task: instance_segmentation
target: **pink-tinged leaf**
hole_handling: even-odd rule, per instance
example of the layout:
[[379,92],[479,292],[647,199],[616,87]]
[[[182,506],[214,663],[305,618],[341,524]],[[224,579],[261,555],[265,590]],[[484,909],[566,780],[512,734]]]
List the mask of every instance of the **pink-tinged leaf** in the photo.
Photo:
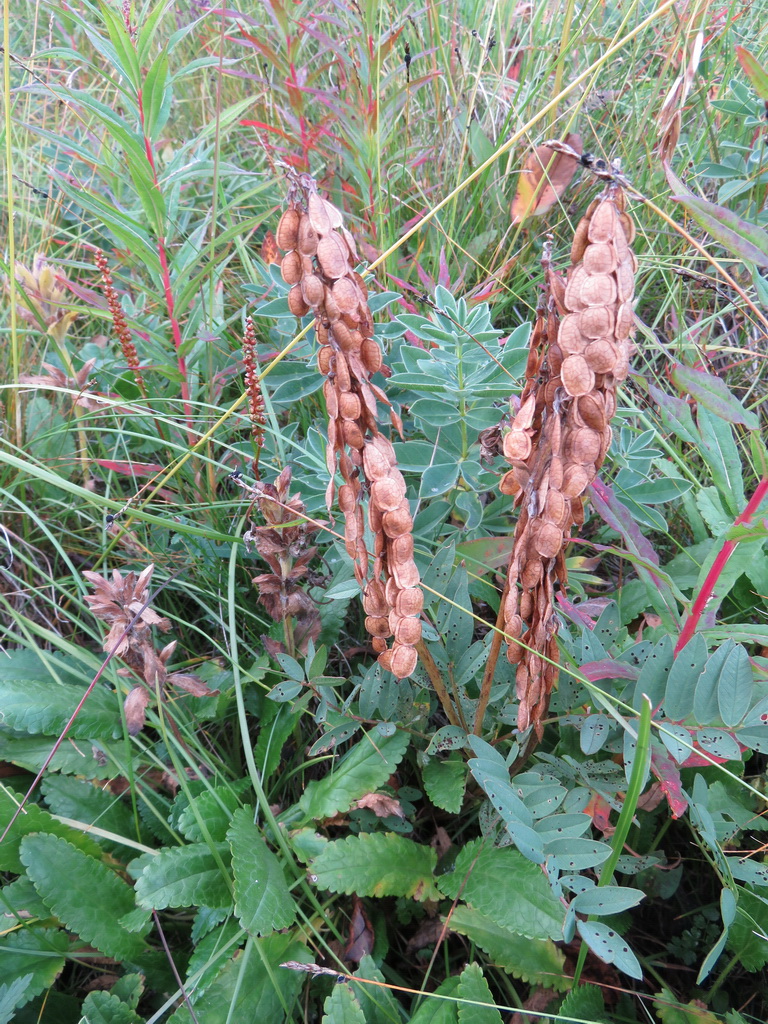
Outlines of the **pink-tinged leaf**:
[[627,509],[616,497],[612,490],[597,477],[591,485],[592,501],[598,513],[604,521],[624,539],[631,551],[653,565],[659,565],[659,558],[653,546],[642,533],[639,527]]
[[591,682],[608,679],[618,679],[635,680],[639,677],[640,671],[639,667],[608,659],[594,661],[580,666],[580,672]]
[[456,552],[459,558],[468,560],[474,573],[481,576],[490,570],[495,569],[508,563],[512,552],[513,538],[509,537],[489,537],[463,542],[457,545]]
[[763,267],[768,265],[768,232],[757,225],[743,219],[725,208],[709,202],[696,196],[672,171],[669,165],[665,163],[665,172],[673,194],[672,198],[683,205],[690,213],[694,220],[734,255],[749,263]]
[[137,477],[148,477],[163,471],[164,467],[159,464],[145,464],[132,462],[97,459],[96,463],[103,468],[122,474]]
[[759,98],[764,101],[768,101],[768,72],[756,59],[748,50],[741,46],[736,46],[736,54],[742,68],[752,84]]
[[720,418],[732,423],[744,425],[747,429],[754,430],[759,428],[759,419],[757,415],[745,409],[720,377],[677,363],[674,367],[671,375],[674,383],[682,393],[688,394]]
[[683,815],[687,809],[688,802],[684,794],[678,766],[666,750],[653,743],[651,751],[651,770],[659,781],[661,789],[668,803],[673,818],[677,819]]
[[590,630],[594,629],[595,621],[587,615],[583,613],[581,609],[564,597],[560,591],[556,596],[557,603],[564,613],[569,618],[576,624],[584,626]]

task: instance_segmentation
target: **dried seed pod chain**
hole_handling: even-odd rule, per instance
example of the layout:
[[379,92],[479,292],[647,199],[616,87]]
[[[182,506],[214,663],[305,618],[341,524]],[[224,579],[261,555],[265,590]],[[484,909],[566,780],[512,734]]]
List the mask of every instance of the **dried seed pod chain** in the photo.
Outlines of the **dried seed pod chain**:
[[554,583],[567,584],[564,550],[573,527],[584,523],[584,493],[601,466],[612,440],[610,422],[616,409],[616,386],[626,378],[632,343],[634,278],[638,264],[630,247],[634,237],[634,224],[626,213],[623,191],[613,182],[591,206],[577,228],[571,252],[571,264],[565,281],[546,263],[547,295],[532,335],[526,382],[519,408],[503,441],[503,451],[512,468],[502,477],[501,492],[513,495],[521,513],[516,527],[503,608],[503,627],[508,637],[507,660],[517,665],[518,725],[522,731],[532,726],[540,739],[550,694],[557,675],[557,622],[554,610]]
[[[280,265],[283,278],[291,287],[287,298],[291,312],[300,318],[312,312],[319,344],[318,366],[325,379],[323,388],[328,414],[328,442],[325,458],[331,478],[325,499],[330,510],[334,499],[337,468],[343,480],[337,499],[345,521],[345,545],[364,593],[365,624],[381,664],[399,678],[411,675],[417,664],[416,644],[422,639],[420,617],[423,599],[418,571],[413,558],[412,520],[403,476],[397,468],[393,445],[378,431],[377,400],[389,406],[385,393],[370,380],[373,374],[384,369],[382,353],[375,339],[366,285],[355,269],[358,258],[354,240],[343,224],[342,212],[318,194],[316,183],[307,175],[300,175],[291,186],[289,206],[281,218],[276,235],[278,247],[285,252]],[[363,488],[369,492],[368,520],[375,539],[372,570],[364,539]],[[400,418],[390,409],[391,422],[400,431]]]

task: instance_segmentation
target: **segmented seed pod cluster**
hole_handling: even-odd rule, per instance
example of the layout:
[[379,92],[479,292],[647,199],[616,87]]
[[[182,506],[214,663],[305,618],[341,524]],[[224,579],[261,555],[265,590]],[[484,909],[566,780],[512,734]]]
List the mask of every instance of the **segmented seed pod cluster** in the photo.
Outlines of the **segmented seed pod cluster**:
[[584,492],[598,472],[612,440],[610,421],[616,409],[616,386],[627,376],[633,323],[633,293],[637,262],[630,248],[635,228],[625,210],[624,195],[613,183],[591,206],[575,232],[570,265],[565,282],[546,261],[547,294],[532,335],[526,383],[518,410],[503,441],[503,452],[512,466],[501,481],[501,491],[515,496],[520,512],[515,534],[503,609],[504,629],[509,636],[507,658],[516,666],[520,729],[533,725],[539,735],[557,670],[556,618],[554,611],[554,586],[568,582],[563,551],[573,527],[584,522]]
[[[288,297],[290,311],[300,318],[312,312],[320,348],[317,356],[328,414],[327,465],[331,478],[325,499],[330,510],[334,499],[336,470],[343,477],[337,500],[345,522],[345,548],[355,564],[355,574],[363,590],[366,626],[382,665],[400,679],[411,674],[417,665],[415,646],[421,638],[422,591],[413,555],[412,520],[403,476],[397,468],[393,445],[378,431],[377,400],[389,406],[385,393],[370,380],[374,373],[384,370],[381,350],[375,339],[365,283],[354,268],[358,258],[353,238],[343,225],[341,212],[318,194],[314,180],[304,175],[292,186],[289,206],[277,228],[277,245],[286,252],[281,261],[281,274],[291,287]],[[375,541],[372,569],[364,538],[365,525],[362,499],[369,492],[368,519]],[[390,409],[392,424],[400,430],[400,418]]]

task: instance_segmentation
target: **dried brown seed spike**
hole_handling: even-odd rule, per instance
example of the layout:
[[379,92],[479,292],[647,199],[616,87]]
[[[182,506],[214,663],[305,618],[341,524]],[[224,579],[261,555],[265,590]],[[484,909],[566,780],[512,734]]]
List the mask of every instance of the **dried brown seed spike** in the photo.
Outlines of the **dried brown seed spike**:
[[382,616],[387,614],[388,608],[388,602],[386,601],[383,584],[376,580],[370,580],[365,587],[363,601],[364,609],[368,615],[375,616]]
[[351,387],[351,380],[348,365],[343,354],[337,351],[334,355],[333,373],[335,373],[336,383],[341,391],[349,391]]
[[339,410],[338,393],[330,380],[325,380],[323,386],[323,392],[326,403],[326,408],[330,419],[335,420],[338,415]]
[[600,433],[588,427],[582,427],[568,433],[566,440],[564,455],[567,461],[580,464],[586,467],[593,464],[600,454],[601,438]]
[[414,562],[410,561],[402,563],[396,563],[391,567],[392,575],[398,587],[403,590],[419,586],[420,580],[418,570]]
[[330,372],[331,366],[331,362],[332,350],[330,346],[324,345],[319,349],[317,354],[318,364],[318,368],[321,374],[326,375]]
[[632,332],[634,321],[634,314],[631,302],[624,302],[618,309],[616,319],[615,336],[621,340],[628,338]]
[[589,279],[582,264],[578,264],[569,271],[565,295],[565,301],[567,308],[573,312],[578,312],[585,308],[584,304],[581,297],[581,290],[585,283]]
[[590,481],[585,469],[582,465],[572,464],[565,467],[563,475],[562,492],[564,496],[571,499],[576,498],[581,495],[588,485]]
[[589,242],[612,242],[617,231],[622,229],[618,217],[618,211],[611,197],[598,200],[598,205],[590,220],[588,232]]
[[342,433],[345,443],[350,447],[356,449],[362,449],[364,445],[364,435],[356,421],[344,419],[342,422]]
[[297,251],[293,250],[286,253],[281,262],[280,267],[283,280],[290,285],[294,285],[301,280],[303,271],[301,257]]
[[340,510],[345,514],[350,513],[355,509],[356,503],[355,491],[351,485],[345,483],[340,486],[338,494],[338,502]]
[[299,211],[293,208],[289,208],[283,214],[280,219],[276,232],[276,240],[280,249],[285,250],[296,249],[298,242],[298,231],[300,219],[300,215]]
[[363,461],[366,477],[372,481],[383,480],[388,478],[391,466],[388,460],[380,450],[369,442],[367,442],[363,450]]
[[583,396],[578,399],[578,411],[584,423],[593,429],[602,431],[606,423],[606,415],[605,400],[603,396],[600,392],[596,392]]
[[393,539],[391,546],[391,555],[393,563],[404,563],[413,559],[414,543],[412,534],[408,533]]
[[593,310],[588,310],[583,313],[573,313],[566,316],[561,323],[558,335],[558,345],[566,355],[582,353],[587,343],[581,328],[582,317],[591,314]]

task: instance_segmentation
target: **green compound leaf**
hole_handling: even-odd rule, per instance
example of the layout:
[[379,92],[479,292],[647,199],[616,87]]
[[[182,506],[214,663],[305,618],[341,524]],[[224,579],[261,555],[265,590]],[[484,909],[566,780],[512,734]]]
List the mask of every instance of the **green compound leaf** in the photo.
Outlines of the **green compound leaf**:
[[299,802],[299,807],[308,819],[322,819],[348,811],[354,801],[383,785],[395,770],[405,754],[410,739],[404,731],[396,731],[392,736],[384,738],[378,733],[368,734],[349,751],[323,779],[310,782]]
[[484,915],[463,905],[457,905],[448,922],[451,929],[467,937],[484,951],[495,965],[529,984],[564,991],[570,987],[571,981],[564,976],[565,956],[550,939],[533,939],[520,935],[500,926]]
[[422,778],[426,792],[432,803],[450,813],[457,814],[461,809],[463,802],[467,771],[465,762],[459,758],[452,758],[442,761],[436,758],[431,758],[422,770]]
[[90,992],[83,1003],[82,1011],[84,1024],[144,1024],[144,1019],[134,1012],[128,1005],[115,995],[104,991]]
[[447,898],[456,899],[461,891],[461,898],[496,924],[517,934],[536,939],[560,938],[565,911],[553,893],[540,868],[511,848],[483,847],[483,840],[477,839],[468,844],[459,852],[453,871],[436,879],[440,890]]
[[459,1024],[502,1024],[501,1015],[494,1005],[495,1001],[481,969],[478,964],[473,963],[468,965],[459,977],[459,983],[456,994],[460,1000],[475,1001],[475,1005],[471,1002],[462,1002],[458,1004],[458,1018]]
[[440,899],[432,877],[437,859],[435,851],[394,833],[363,833],[329,843],[310,865],[317,888],[363,896],[396,896],[411,897],[418,900]]
[[2,936],[2,948],[0,952],[0,976],[8,990],[6,998],[10,1001],[10,988],[16,993],[16,984],[21,979],[29,978],[15,1003],[17,1007],[25,1004],[52,985],[65,966],[69,941],[64,932],[59,929],[26,928],[22,931],[10,932]]
[[81,852],[66,840],[50,835],[38,834],[25,837],[21,845],[21,858],[39,894],[57,917],[73,932],[108,956],[121,960],[139,957],[146,947],[140,937],[124,928],[118,919],[136,908],[132,889],[105,864]]
[[622,937],[616,932],[603,923],[580,921],[577,926],[579,933],[592,951],[603,961],[614,965],[628,975],[639,980],[642,979],[642,969],[635,955]]
[[251,934],[260,935],[290,927],[296,919],[296,906],[288,889],[282,867],[276,856],[267,846],[253,819],[253,812],[245,808],[235,811],[227,837],[231,847],[234,879],[235,911],[243,927]]
[[[204,906],[225,908],[231,906],[232,898],[230,889],[209,847],[205,844],[191,844],[187,846],[166,849],[155,855],[146,854],[131,863],[130,872],[137,880],[135,889],[136,899],[140,906],[149,909],[164,909],[170,907]],[[215,844],[219,852],[226,858],[230,852],[226,843]]]
[[717,696],[719,715],[725,725],[731,727],[736,726],[746,715],[750,707],[754,686],[753,672],[749,657],[744,647],[737,645],[730,653],[720,673],[717,688]]

